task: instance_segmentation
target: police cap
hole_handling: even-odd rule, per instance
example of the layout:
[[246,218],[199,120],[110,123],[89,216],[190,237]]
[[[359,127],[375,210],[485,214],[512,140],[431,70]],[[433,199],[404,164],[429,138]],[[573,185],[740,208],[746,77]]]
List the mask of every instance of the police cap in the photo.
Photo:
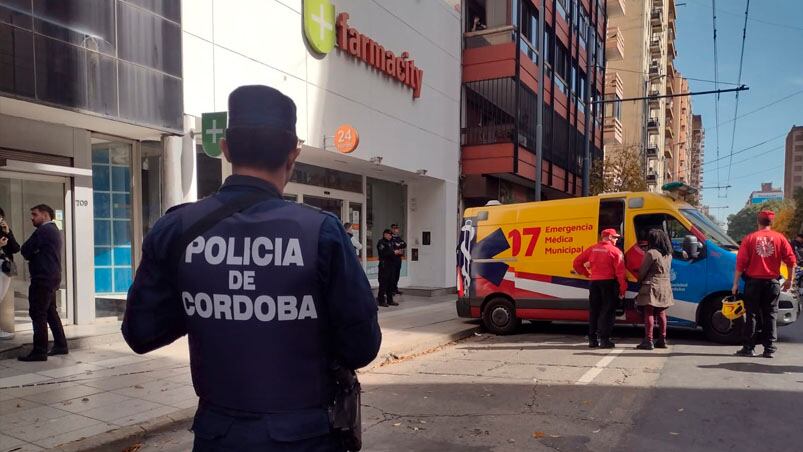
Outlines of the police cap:
[[245,127],[269,127],[296,135],[296,106],[292,99],[275,89],[264,85],[248,85],[238,87],[229,95],[228,104],[229,108],[228,115],[228,128]]

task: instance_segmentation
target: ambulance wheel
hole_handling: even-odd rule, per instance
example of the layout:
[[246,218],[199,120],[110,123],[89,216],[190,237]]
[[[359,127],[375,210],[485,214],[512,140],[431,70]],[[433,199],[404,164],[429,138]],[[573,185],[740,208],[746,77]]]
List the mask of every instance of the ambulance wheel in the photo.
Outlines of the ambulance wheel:
[[507,335],[516,331],[522,321],[516,317],[515,308],[514,303],[505,298],[494,298],[487,303],[483,311],[482,317],[485,328],[490,332],[499,335]]
[[735,320],[728,320],[722,313],[722,302],[726,295],[722,295],[708,299],[703,307],[702,320],[703,328],[708,340],[718,343],[732,345],[736,345],[742,343],[742,331],[745,321],[743,316]]

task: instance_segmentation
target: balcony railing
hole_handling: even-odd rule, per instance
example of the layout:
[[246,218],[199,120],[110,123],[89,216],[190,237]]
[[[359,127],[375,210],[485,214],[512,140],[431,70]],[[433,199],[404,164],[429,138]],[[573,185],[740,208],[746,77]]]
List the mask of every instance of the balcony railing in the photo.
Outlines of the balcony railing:
[[604,138],[604,144],[622,144],[623,140],[623,131],[621,122],[618,118],[614,117],[605,117],[604,122],[603,136]]
[[662,51],[662,40],[659,34],[651,38],[650,43],[650,51],[653,56],[657,57],[661,55]]
[[480,126],[467,127],[462,129],[461,144],[470,146],[475,145],[481,145],[513,142],[514,128],[514,124],[503,124]]
[[651,171],[647,173],[646,178],[647,183],[650,185],[656,185],[658,176],[655,172],[651,170]]
[[608,33],[606,40],[606,57],[609,61],[624,60],[625,41],[618,27]]
[[663,10],[660,8],[654,8],[651,12],[650,17],[652,32],[663,31],[664,27],[663,18]]
[[657,145],[653,144],[649,144],[647,147],[645,152],[648,159],[657,159],[658,157],[658,149]]
[[466,49],[477,48],[496,45],[513,42],[515,41],[515,27],[512,25],[507,25],[505,26],[482,30],[469,32],[464,33],[464,45]]
[[647,126],[648,132],[655,133],[657,133],[659,129],[659,122],[657,118],[649,118],[647,122]]

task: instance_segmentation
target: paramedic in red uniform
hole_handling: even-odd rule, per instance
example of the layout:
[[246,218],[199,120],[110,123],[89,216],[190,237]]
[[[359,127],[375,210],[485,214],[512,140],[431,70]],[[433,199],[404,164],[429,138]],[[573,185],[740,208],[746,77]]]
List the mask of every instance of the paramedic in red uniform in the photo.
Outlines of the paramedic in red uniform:
[[739,356],[754,356],[754,349],[758,339],[756,331],[758,325],[762,331],[760,335],[764,349],[763,357],[772,359],[776,350],[777,332],[776,319],[781,288],[780,279],[782,261],[787,267],[789,278],[783,283],[783,290],[788,291],[791,286],[791,280],[796,263],[794,251],[786,238],[780,233],[770,230],[775,214],[772,210],[764,210],[758,213],[758,230],[745,237],[741,243],[737,256],[737,261],[732,290],[733,295],[737,294],[739,281],[744,273],[745,278],[744,299],[746,311],[746,321],[744,325],[743,348],[736,353]]
[[627,287],[623,253],[615,245],[620,236],[615,229],[604,229],[602,233],[600,242],[584,250],[573,262],[574,271],[591,279],[589,298],[589,347],[615,348],[615,344],[610,339],[615,320],[615,312],[618,300],[624,298]]

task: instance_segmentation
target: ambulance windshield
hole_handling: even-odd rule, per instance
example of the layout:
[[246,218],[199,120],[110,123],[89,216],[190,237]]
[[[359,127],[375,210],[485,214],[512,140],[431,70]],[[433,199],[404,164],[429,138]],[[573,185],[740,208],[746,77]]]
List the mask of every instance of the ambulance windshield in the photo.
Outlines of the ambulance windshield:
[[697,210],[695,209],[681,209],[682,214],[710,239],[722,248],[733,250],[738,250],[739,245],[706,216]]

